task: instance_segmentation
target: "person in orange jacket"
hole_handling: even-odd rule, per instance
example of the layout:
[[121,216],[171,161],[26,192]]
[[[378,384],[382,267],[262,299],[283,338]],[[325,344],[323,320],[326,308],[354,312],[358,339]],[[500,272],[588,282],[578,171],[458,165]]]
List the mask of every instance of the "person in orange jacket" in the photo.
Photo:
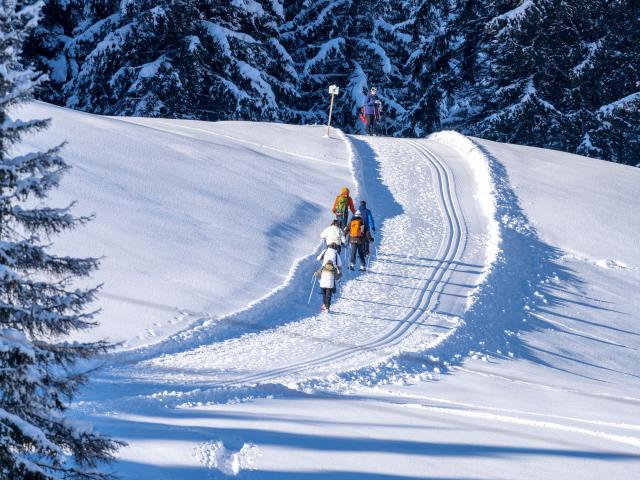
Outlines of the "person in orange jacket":
[[349,209],[353,215],[355,211],[354,205],[352,199],[349,194],[349,188],[343,187],[340,194],[336,198],[334,202],[332,210],[336,217],[336,221],[337,219],[339,228],[343,229],[346,227],[349,215]]

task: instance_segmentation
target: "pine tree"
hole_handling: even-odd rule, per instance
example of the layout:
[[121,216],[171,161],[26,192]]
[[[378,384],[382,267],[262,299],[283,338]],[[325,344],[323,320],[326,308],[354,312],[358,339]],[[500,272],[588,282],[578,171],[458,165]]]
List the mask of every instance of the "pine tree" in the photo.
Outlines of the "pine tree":
[[358,130],[357,110],[363,105],[368,88],[377,86],[379,96],[386,106],[382,128],[391,127],[404,112],[399,100],[398,87],[402,88],[403,78],[400,66],[408,54],[403,43],[407,36],[402,30],[405,18],[404,4],[387,0],[316,0],[306,1],[299,0],[289,3],[285,12],[286,22],[281,31],[283,42],[293,58],[300,75],[300,100],[298,104],[298,120],[306,123],[327,121],[328,101],[327,87],[333,83],[342,88],[334,113],[334,125],[349,131]]
[[630,164],[638,163],[640,100],[639,0],[292,0],[46,0],[45,18],[29,45],[29,60],[49,72],[53,82],[40,93],[40,98],[95,113],[176,117],[214,120],[237,119],[324,123],[327,119],[329,98],[326,88],[333,83],[342,88],[334,110],[333,124],[350,132],[363,130],[356,116],[369,87],[376,86],[384,106],[383,129],[388,135],[423,135],[446,127],[500,141],[555,148]]
[[479,89],[487,70],[487,45],[489,40],[486,25],[497,13],[506,11],[505,1],[495,0],[458,0],[454,2],[447,0],[424,0],[418,3],[412,15],[412,37],[410,43],[411,55],[407,63],[406,103],[407,111],[401,120],[400,130],[402,135],[422,136],[442,129],[463,128],[483,104]]
[[49,72],[50,81],[41,86],[40,95],[47,98],[51,102],[59,104],[63,103],[62,86],[77,73],[73,69],[65,47],[81,20],[84,6],[82,0],[46,0],[41,13],[41,19],[26,43],[25,50],[31,53],[29,61],[33,60],[38,71]]
[[[71,36],[46,34],[51,30],[58,32],[63,29],[57,21],[34,39],[29,54],[51,73],[61,94],[45,93],[44,98],[76,109],[105,114],[209,119],[288,120],[290,104],[297,95],[297,74],[286,51],[278,41],[277,27],[284,21],[281,0],[126,0],[122,1],[92,0],[86,4]],[[55,43],[52,39],[61,39],[56,45],[59,52],[38,45]],[[53,12],[58,0],[50,0],[49,6]]]
[[19,66],[19,57],[27,33],[35,27],[41,3],[35,0],[3,0],[0,4],[0,479],[102,479],[110,477],[96,469],[100,462],[110,461],[120,443],[93,432],[90,427],[73,421],[65,415],[68,403],[86,378],[77,362],[105,352],[110,347],[106,342],[82,343],[65,341],[64,337],[73,331],[93,327],[93,314],[85,310],[96,294],[96,289],[74,289],[73,280],[87,275],[97,267],[96,259],[59,256],[49,252],[48,238],[85,222],[87,218],[74,217],[69,208],[53,208],[42,205],[49,191],[56,187],[68,167],[59,154],[60,146],[45,152],[35,152],[19,155],[13,153],[24,135],[47,127],[47,120],[20,121],[9,116],[17,105],[29,99],[35,87],[42,85],[46,78],[33,70]]
[[495,18],[488,26],[494,31],[491,46],[487,50],[491,66],[481,94],[484,105],[478,122],[467,129],[477,135],[500,141],[546,147],[585,154],[616,161],[633,162],[640,137],[638,123],[640,96],[636,94],[640,73],[636,67],[640,58],[636,46],[640,33],[638,25],[624,19],[640,17],[638,1],[528,0],[508,12]]
[[579,64],[572,70],[575,86],[571,91],[571,95],[576,97],[584,107],[580,116],[579,145],[575,151],[580,154],[607,159],[627,164],[640,166],[640,81],[640,48],[640,0],[618,0],[607,3],[606,7],[595,10],[591,17],[591,30],[583,38],[579,49],[582,58]]

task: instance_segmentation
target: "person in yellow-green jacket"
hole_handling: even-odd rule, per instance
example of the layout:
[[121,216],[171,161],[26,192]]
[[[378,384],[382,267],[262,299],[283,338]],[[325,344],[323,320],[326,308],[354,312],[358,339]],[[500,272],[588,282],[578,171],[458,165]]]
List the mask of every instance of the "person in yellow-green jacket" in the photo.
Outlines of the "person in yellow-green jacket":
[[348,219],[349,215],[349,210],[355,215],[355,210],[354,206],[353,201],[349,194],[349,188],[343,187],[340,194],[336,198],[333,205],[332,211],[335,215],[338,222],[339,228],[344,229],[347,224]]

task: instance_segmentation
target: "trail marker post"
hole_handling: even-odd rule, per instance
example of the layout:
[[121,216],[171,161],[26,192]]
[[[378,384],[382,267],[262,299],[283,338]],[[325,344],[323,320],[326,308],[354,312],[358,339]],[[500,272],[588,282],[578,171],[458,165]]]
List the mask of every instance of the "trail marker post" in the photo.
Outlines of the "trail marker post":
[[330,110],[328,120],[327,132],[327,136],[330,137],[330,128],[333,108],[335,95],[339,95],[339,87],[336,85],[330,85],[329,88],[329,94],[331,95],[330,106]]

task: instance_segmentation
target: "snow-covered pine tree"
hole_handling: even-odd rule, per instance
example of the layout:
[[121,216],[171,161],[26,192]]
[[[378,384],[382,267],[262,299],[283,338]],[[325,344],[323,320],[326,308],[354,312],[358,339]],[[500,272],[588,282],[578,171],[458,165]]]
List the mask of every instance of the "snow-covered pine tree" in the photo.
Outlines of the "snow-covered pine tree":
[[576,152],[580,154],[607,159],[622,163],[640,166],[640,90],[640,25],[640,2],[636,0],[620,0],[610,2],[603,8],[597,9],[591,17],[590,30],[583,35],[580,46],[581,60],[572,70],[572,76],[576,85],[571,91],[571,95],[577,97],[585,107],[582,111],[589,113],[580,116],[581,126],[579,130],[582,136]]
[[486,23],[497,14],[508,10],[504,0],[458,0],[454,2],[447,0],[423,0],[417,4],[411,16],[412,20],[410,49],[412,53],[407,63],[406,99],[407,111],[401,122],[400,134],[421,136],[445,128],[465,128],[467,120],[475,114],[483,102],[479,94],[479,86],[484,77],[487,66],[487,35]]
[[[297,96],[297,74],[286,51],[279,43],[277,29],[283,21],[282,0],[121,0],[92,0],[84,6],[81,20],[71,35],[58,42],[63,52],[48,52],[43,47],[30,49],[29,54],[49,69],[56,82],[64,78],[61,99],[54,94],[45,94],[44,99],[58,101],[72,108],[104,114],[156,116],[218,120],[227,119],[286,120],[289,114],[289,104]],[[53,36],[42,35],[33,42],[41,44]],[[54,21],[56,32],[62,29]]]
[[83,0],[47,0],[43,7],[40,21],[25,45],[25,51],[30,52],[30,57],[29,61],[33,61],[37,70],[49,72],[50,81],[41,86],[40,96],[48,98],[51,102],[59,104],[63,103],[62,86],[74,73],[67,57],[68,53],[65,49],[65,45],[73,35],[75,30],[82,19],[84,4]]
[[567,46],[575,34],[574,20],[568,21],[574,13],[568,4],[563,8],[558,8],[553,0],[542,0],[535,2],[528,0],[511,10],[493,19],[487,26],[494,32],[490,49],[490,68],[483,93],[485,105],[478,131],[481,136],[507,142],[534,145],[545,144],[551,148],[568,149],[569,137],[561,134],[565,120],[561,105],[562,89],[562,77],[572,64],[570,48],[559,48],[557,38],[567,39]]
[[413,24],[411,44],[412,53],[407,62],[408,75],[407,96],[406,102],[409,106],[402,120],[403,134],[420,136],[440,129],[451,97],[461,78],[461,66],[456,56],[456,51],[461,48],[465,37],[457,35],[456,26],[461,10],[448,0],[426,0],[419,3],[412,14]]
[[351,0],[295,0],[286,4],[285,15],[287,21],[281,31],[283,42],[293,58],[300,75],[300,100],[298,104],[298,120],[306,123],[326,121],[328,112],[328,98],[327,87],[333,83],[342,88],[334,112],[334,124],[348,131],[354,131],[362,127],[357,119],[357,109],[363,105],[368,88],[375,86],[384,105],[383,127],[391,133],[397,117],[405,112],[399,101],[399,90],[402,86],[403,76],[400,66],[407,55],[404,43],[408,36],[401,29],[406,26],[403,8],[405,4],[386,0],[355,1]]
[[469,125],[468,130],[477,135],[501,141],[547,147],[630,163],[637,157],[639,132],[637,124],[640,95],[636,95],[640,73],[634,65],[638,64],[638,49],[631,46],[640,34],[639,22],[628,22],[629,17],[638,18],[638,2],[621,0],[609,2],[577,0],[525,0],[510,11],[495,18],[488,26],[494,31],[488,51],[491,66],[480,94],[485,104],[478,123]]
[[19,58],[27,32],[35,27],[42,2],[35,0],[3,0],[0,4],[0,478],[40,480],[55,479],[105,479],[111,476],[98,470],[99,463],[110,461],[120,443],[93,432],[90,426],[76,422],[65,415],[67,404],[87,377],[78,366],[78,360],[90,359],[110,348],[106,342],[82,343],[65,341],[64,337],[73,331],[93,327],[93,314],[85,310],[97,291],[74,288],[73,280],[87,275],[97,267],[97,261],[92,258],[75,258],[50,254],[48,240],[51,236],[87,221],[71,215],[70,208],[51,208],[42,204],[50,190],[58,185],[60,178],[68,167],[59,155],[59,147],[46,151],[16,155],[15,147],[24,135],[45,128],[49,122],[45,120],[20,121],[12,118],[11,112],[19,103],[28,100],[35,87],[47,78],[20,65]]

